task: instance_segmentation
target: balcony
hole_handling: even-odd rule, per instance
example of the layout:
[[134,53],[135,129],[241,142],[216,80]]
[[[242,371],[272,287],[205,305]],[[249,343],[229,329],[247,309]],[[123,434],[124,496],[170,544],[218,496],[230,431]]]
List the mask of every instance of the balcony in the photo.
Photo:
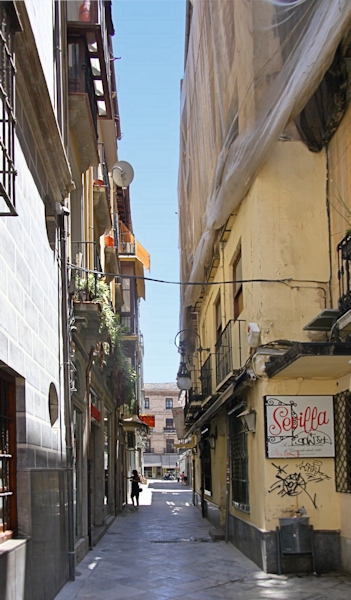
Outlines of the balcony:
[[233,378],[237,376],[243,365],[243,360],[244,352],[247,353],[246,344],[244,348],[244,338],[242,334],[242,327],[245,321],[238,319],[236,321],[230,320],[217,341],[215,348],[216,380],[216,387],[218,392],[218,387],[228,382]]
[[167,447],[169,448],[164,448],[163,453],[166,454],[175,454],[177,453],[177,449],[173,447]]
[[91,69],[93,76],[93,86],[98,117],[112,119],[112,112],[111,99],[113,90],[111,88],[111,69],[110,60],[112,52],[112,46],[110,37],[113,33],[113,29],[111,15],[111,11],[107,4],[101,0],[93,0],[89,2],[84,2],[73,0],[67,4],[68,36],[75,36],[83,38],[86,44],[88,52],[88,63]]
[[[70,288],[78,301],[85,302],[90,302],[95,300],[97,296],[97,285],[98,281],[102,276],[102,269],[97,246],[95,242],[72,241],[71,244],[71,279]],[[93,273],[89,273],[88,270],[93,271]]]
[[85,172],[90,166],[97,166],[99,161],[97,149],[97,108],[94,90],[93,77],[87,53],[87,48],[84,39],[76,38],[68,38],[68,74],[69,96],[69,124],[74,133],[79,151],[80,157],[80,168],[81,172]]
[[144,453],[151,454],[149,453],[154,454],[154,448],[153,448],[149,447],[151,448],[146,448],[144,449]]
[[105,233],[103,232],[110,230],[112,226],[110,200],[110,188],[103,144],[99,144],[99,166],[94,169],[93,194],[93,199],[94,215],[97,226],[97,232],[99,237]]
[[212,381],[212,360],[213,354],[210,354],[206,360],[201,368],[201,377],[200,375],[201,382],[202,394],[205,399],[212,394],[212,388],[213,390]]
[[176,428],[174,427],[164,427],[163,429],[164,433],[176,433]]

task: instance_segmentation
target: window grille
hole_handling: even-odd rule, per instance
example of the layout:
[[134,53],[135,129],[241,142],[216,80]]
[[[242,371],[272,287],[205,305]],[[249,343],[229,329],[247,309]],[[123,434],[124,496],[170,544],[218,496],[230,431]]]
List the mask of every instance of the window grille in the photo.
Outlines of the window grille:
[[336,491],[346,493],[351,493],[351,392],[345,391],[334,397],[334,416],[335,438],[335,469]]
[[204,440],[204,446],[202,451],[203,471],[204,483],[204,487],[205,491],[211,494],[212,492],[212,481],[211,458],[211,450],[209,445],[208,440]]
[[12,5],[12,3],[1,2],[0,5],[0,78],[0,148],[1,152],[0,163],[0,216],[5,216],[16,215],[15,198],[15,182],[16,172],[14,164],[14,134],[15,126],[14,103],[14,87],[15,67],[13,54],[14,38],[14,25],[10,17],[6,4]]
[[14,502],[14,490],[16,473],[14,453],[15,449],[15,415],[13,414],[14,390],[13,392],[14,385],[0,376],[0,534],[10,530],[16,529],[16,516]]
[[248,459],[247,446],[247,439],[244,427],[240,419],[232,416],[231,425],[231,465],[232,487],[232,499],[235,506],[240,509],[246,512],[250,512],[249,501]]

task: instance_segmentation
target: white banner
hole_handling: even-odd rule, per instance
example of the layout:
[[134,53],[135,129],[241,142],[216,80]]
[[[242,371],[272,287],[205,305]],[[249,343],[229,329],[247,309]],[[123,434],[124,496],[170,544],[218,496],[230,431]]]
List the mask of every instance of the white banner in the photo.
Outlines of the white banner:
[[184,420],[184,408],[182,407],[176,407],[172,408],[174,424],[176,429],[177,434],[177,438],[180,440],[184,438],[185,429]]
[[333,403],[333,396],[264,396],[266,432],[266,456],[271,458],[328,457],[335,457],[334,432]]

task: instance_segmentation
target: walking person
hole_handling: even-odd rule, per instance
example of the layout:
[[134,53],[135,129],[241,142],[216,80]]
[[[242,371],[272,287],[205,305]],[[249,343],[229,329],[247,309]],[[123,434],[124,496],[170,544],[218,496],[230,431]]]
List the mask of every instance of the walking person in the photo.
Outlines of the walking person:
[[[130,477],[129,478],[131,482],[131,498],[133,506],[139,507],[139,496],[140,490],[139,485],[141,481],[140,477],[136,469],[135,471],[135,468],[132,472],[132,476]],[[134,501],[134,497],[135,499],[135,504]]]

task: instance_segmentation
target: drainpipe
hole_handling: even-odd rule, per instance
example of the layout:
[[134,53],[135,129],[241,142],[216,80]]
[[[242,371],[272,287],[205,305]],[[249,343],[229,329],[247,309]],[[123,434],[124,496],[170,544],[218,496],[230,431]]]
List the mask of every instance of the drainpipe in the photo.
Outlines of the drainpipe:
[[62,325],[63,347],[64,397],[65,428],[66,442],[66,460],[67,480],[68,544],[69,581],[75,581],[75,560],[74,537],[73,487],[73,447],[72,443],[73,439],[72,425],[73,421],[72,416],[71,391],[70,378],[70,345],[68,329],[69,325],[68,311],[67,263],[65,218],[69,213],[62,209],[60,215],[60,243],[61,265],[62,305]]
[[[229,508],[230,502],[229,504],[230,492],[230,421],[228,413],[226,416],[226,508],[225,531],[225,542],[228,543],[229,541]],[[240,329],[240,323],[239,326]]]
[[91,395],[90,390],[91,372],[93,361],[94,349],[92,346],[89,353],[89,358],[86,370],[86,409],[87,411],[86,416],[87,438],[87,516],[88,532],[89,550],[93,550],[92,529],[91,506],[91,472],[92,468],[91,449]]

